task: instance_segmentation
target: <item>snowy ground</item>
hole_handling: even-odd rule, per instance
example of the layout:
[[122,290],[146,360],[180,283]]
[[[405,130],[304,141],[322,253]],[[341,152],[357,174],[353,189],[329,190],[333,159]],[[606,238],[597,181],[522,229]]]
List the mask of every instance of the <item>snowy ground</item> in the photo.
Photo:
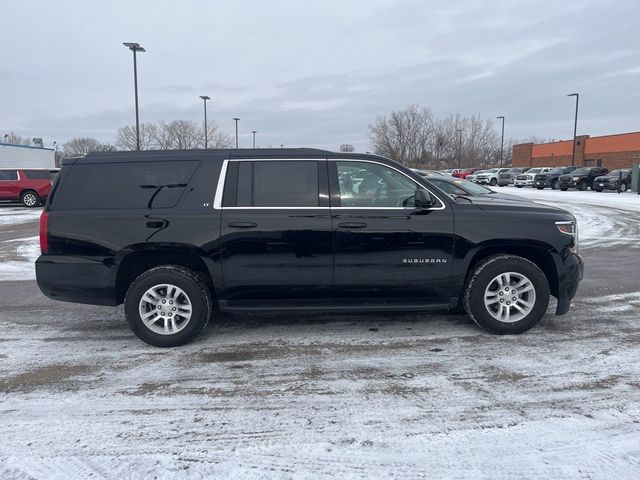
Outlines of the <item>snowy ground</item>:
[[[451,478],[524,479],[541,478],[638,479],[640,472],[640,292],[638,252],[640,196],[502,189],[568,208],[580,219],[587,267],[586,276],[570,313],[562,318],[548,315],[539,327],[521,336],[497,337],[481,332],[463,316],[401,314],[367,315],[227,315],[219,317],[198,341],[180,349],[162,350],[146,346],[130,334],[121,310],[51,302],[40,294],[34,281],[17,281],[9,274],[0,278],[0,478],[289,478]],[[0,275],[8,264],[31,256],[38,223],[35,218],[0,225]]]

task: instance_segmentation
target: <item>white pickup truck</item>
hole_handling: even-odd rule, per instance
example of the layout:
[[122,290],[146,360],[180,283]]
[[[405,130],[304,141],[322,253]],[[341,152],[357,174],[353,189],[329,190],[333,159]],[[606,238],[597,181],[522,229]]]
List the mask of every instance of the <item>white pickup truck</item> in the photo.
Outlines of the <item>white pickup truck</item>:
[[541,167],[537,168],[532,168],[528,170],[524,173],[520,174],[515,177],[514,184],[517,188],[528,187],[528,186],[533,187],[534,185],[534,179],[537,174],[545,173],[549,172],[553,168],[545,167]]
[[483,171],[475,175],[474,183],[482,184],[486,184],[492,186],[497,186],[499,178],[499,174],[505,172],[509,170],[509,168],[494,168],[487,170]]

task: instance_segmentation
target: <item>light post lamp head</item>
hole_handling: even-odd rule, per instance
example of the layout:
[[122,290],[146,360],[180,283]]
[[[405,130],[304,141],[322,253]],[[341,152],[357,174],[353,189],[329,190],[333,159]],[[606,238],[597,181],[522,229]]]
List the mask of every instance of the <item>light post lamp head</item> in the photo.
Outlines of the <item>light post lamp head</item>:
[[203,95],[202,95],[198,97],[202,99],[206,102],[207,100],[211,100],[209,96]]
[[131,51],[136,52],[145,52],[146,50],[139,43],[131,42],[123,42],[123,45],[130,49]]

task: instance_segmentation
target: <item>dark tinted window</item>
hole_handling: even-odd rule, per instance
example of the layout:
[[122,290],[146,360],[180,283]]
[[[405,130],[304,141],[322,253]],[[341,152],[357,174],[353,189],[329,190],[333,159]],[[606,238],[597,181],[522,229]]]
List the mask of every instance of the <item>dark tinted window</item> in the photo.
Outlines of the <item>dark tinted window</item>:
[[276,207],[318,207],[318,166],[316,161],[240,161],[238,168],[237,191],[237,206]]
[[17,172],[16,170],[0,170],[0,181],[5,180],[16,180],[18,179]]
[[30,179],[43,179],[52,180],[55,178],[56,172],[47,170],[24,170],[25,175]]
[[153,208],[165,208],[174,206],[184,191],[198,165],[198,161],[177,161],[173,162],[144,162],[97,164],[75,164],[64,179],[56,200],[55,208],[64,209]]

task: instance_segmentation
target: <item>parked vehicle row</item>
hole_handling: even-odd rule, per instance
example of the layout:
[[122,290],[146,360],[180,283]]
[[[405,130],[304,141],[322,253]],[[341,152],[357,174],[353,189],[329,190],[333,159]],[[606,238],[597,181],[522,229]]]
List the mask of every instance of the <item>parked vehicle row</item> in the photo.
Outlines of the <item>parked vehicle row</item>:
[[571,189],[584,190],[590,189],[600,192],[607,190],[618,190],[618,185],[621,192],[625,192],[631,188],[632,169],[620,169],[610,172],[604,167],[587,167],[563,166],[561,167],[527,167],[495,168],[484,170],[480,170],[472,168],[447,170],[439,171],[440,173],[458,178],[463,178],[474,183],[500,187],[512,185],[518,188],[534,187],[540,190],[547,188],[564,191]]
[[32,169],[15,168],[11,169],[0,169],[0,201],[19,202],[26,207],[35,207],[44,203],[48,196],[55,178],[58,172],[58,169]]
[[582,276],[583,262],[578,253],[577,223],[572,214],[558,208],[509,198],[473,183],[437,175],[421,176],[395,161],[373,155],[329,152],[315,149],[239,149],[92,153],[82,158],[65,160],[40,220],[41,255],[35,264],[39,288],[51,299],[114,306],[124,303],[125,315],[134,333],[149,344],[167,347],[192,341],[217,311],[365,311],[466,309],[472,321],[496,334],[522,333],[537,324],[547,310],[550,295],[557,297],[556,315],[566,314]]

